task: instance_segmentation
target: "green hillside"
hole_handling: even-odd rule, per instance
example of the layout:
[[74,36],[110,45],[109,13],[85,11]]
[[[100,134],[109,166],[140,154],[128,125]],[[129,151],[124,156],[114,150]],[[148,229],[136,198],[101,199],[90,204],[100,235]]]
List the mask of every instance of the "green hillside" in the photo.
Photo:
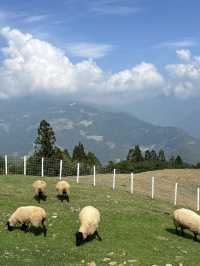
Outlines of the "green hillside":
[[[0,265],[87,265],[87,262],[94,260],[97,265],[163,265],[170,264],[175,265],[194,266],[199,265],[199,260],[198,256],[200,243],[192,241],[192,234],[188,233],[184,238],[176,235],[171,217],[167,214],[173,212],[173,207],[163,201],[156,200],[152,201],[149,197],[141,195],[137,193],[133,195],[125,191],[119,190],[113,192],[110,188],[106,188],[102,186],[93,187],[86,184],[75,184],[73,180],[69,203],[62,203],[57,200],[55,190],[56,178],[45,178],[48,183],[48,196],[47,201],[40,204],[48,212],[48,234],[46,238],[41,234],[35,235],[33,232],[25,233],[20,230],[15,230],[12,232],[7,231],[5,224],[9,216],[18,206],[31,205],[39,205],[33,198],[33,194],[31,184],[36,179],[35,177],[11,176],[0,176],[0,212],[1,216],[0,223]],[[101,211],[102,219],[99,229],[99,232],[104,241],[93,240],[80,247],[75,247],[75,233],[79,227],[78,218],[79,209],[87,205],[92,205],[97,207]]]

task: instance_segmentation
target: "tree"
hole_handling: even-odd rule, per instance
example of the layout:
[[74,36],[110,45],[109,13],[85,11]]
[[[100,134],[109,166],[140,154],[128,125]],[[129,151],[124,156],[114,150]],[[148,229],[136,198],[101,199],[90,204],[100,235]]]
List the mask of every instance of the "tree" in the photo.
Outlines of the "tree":
[[41,157],[48,158],[52,156],[54,154],[55,150],[55,145],[56,139],[55,134],[52,128],[48,122],[44,120],[43,119],[40,123],[38,130],[38,135],[35,141],[35,148],[36,154],[40,156]]
[[150,155],[151,153],[151,160],[157,160],[157,154],[155,150],[151,150]]
[[128,161],[139,162],[143,161],[143,158],[139,145],[137,145],[133,148],[135,149],[130,149],[128,153],[127,158]]
[[183,165],[183,161],[180,155],[178,155],[175,160],[175,167],[182,167]]
[[161,149],[159,152],[158,156],[158,160],[164,162],[166,161],[165,154],[163,150]]
[[91,165],[95,165],[97,168],[101,167],[101,164],[99,160],[94,153],[90,152],[88,152],[87,157],[87,163]]
[[149,150],[146,150],[145,153],[144,159],[148,161],[151,159],[151,154]]
[[87,160],[87,156],[86,156],[83,144],[79,142],[79,144],[75,146],[73,151],[72,158],[73,161],[77,161],[80,162],[85,161]]

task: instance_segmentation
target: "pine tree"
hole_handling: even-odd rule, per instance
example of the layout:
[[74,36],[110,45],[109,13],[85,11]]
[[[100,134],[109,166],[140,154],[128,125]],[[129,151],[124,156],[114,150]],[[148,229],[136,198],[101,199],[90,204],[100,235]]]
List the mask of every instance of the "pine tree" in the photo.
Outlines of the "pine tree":
[[42,157],[46,158],[51,157],[54,153],[55,149],[55,145],[56,139],[55,134],[52,128],[48,122],[44,120],[42,120],[39,126],[38,131],[38,135],[35,141],[35,148],[36,154]]
[[135,162],[139,162],[143,161],[143,158],[139,145],[137,145],[133,148],[135,149],[130,149],[129,152],[127,156],[127,160]]
[[75,161],[82,162],[87,160],[87,156],[86,156],[83,144],[79,142],[79,144],[75,146],[73,151],[72,160]]
[[95,165],[97,167],[101,167],[101,164],[99,160],[94,153],[90,152],[88,152],[87,157],[87,163],[91,165]]
[[149,150],[146,150],[145,153],[144,159],[148,161],[151,160],[151,154]]
[[175,167],[182,167],[183,165],[183,161],[180,155],[178,155],[175,160]]
[[151,153],[151,160],[157,160],[158,156],[157,158],[157,154],[155,150],[151,150],[150,155]]
[[159,152],[158,156],[158,160],[164,162],[166,161],[165,154],[163,150],[161,149]]

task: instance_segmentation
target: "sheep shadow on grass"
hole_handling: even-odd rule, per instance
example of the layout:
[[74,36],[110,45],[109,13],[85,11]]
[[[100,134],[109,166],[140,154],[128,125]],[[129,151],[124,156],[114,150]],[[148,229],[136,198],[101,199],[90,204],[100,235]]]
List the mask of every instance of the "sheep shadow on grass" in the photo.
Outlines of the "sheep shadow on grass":
[[[180,233],[178,235],[177,232],[175,228],[167,228],[166,231],[171,234],[181,237],[184,237],[182,238],[193,240],[194,239],[192,234],[190,234],[187,232],[185,230],[183,235],[180,229],[178,232]],[[199,242],[199,240],[196,241]]]
[[47,196],[45,195],[35,195],[34,198],[39,204],[40,202],[41,201],[46,201],[47,200]]
[[42,235],[43,234],[45,238],[47,235],[47,229],[45,229],[41,227],[36,227],[38,228],[31,226],[30,226],[28,230],[28,232],[29,232],[35,235],[36,236]]
[[[102,239],[97,231],[92,235],[90,235],[85,239],[83,240],[82,238],[82,241],[77,245],[77,242],[76,245],[79,246],[81,246],[85,244],[94,240],[95,239],[99,241],[102,241]],[[77,234],[76,232],[75,237]]]
[[68,203],[69,201],[69,196],[67,195],[57,195],[57,199],[61,201],[62,203],[65,199]]

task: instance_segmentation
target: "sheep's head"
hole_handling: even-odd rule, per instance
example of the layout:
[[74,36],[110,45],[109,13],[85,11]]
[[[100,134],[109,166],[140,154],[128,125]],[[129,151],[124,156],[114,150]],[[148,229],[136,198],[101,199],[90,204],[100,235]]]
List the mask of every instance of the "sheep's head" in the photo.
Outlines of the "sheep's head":
[[13,226],[11,226],[9,220],[6,224],[9,231],[12,231],[13,230]]
[[81,246],[79,245],[83,244],[84,241],[84,237],[82,232],[77,232],[76,235],[76,246]]

